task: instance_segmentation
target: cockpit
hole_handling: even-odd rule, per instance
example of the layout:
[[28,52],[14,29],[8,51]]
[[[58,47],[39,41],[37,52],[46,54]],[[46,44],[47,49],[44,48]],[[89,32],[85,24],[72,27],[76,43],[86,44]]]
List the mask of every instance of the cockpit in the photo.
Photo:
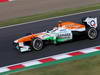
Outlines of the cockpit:
[[67,30],[61,27],[55,27],[50,31],[48,32],[50,33],[59,32]]

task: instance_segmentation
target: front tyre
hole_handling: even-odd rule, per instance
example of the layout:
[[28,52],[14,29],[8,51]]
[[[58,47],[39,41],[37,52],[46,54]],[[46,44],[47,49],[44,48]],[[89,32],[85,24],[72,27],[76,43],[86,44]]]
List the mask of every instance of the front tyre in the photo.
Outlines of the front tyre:
[[40,38],[36,38],[32,40],[32,49],[36,50],[37,51],[41,50],[43,47],[43,42]]
[[92,40],[97,38],[98,34],[97,30],[95,28],[89,27],[91,28],[87,29],[87,34],[88,38]]

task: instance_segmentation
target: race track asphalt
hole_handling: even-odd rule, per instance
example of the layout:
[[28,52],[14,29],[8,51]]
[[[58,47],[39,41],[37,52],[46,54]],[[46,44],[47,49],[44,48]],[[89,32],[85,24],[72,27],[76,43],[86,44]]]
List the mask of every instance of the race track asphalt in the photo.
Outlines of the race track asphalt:
[[37,52],[35,51],[28,52],[24,53],[21,53],[14,48],[13,44],[12,44],[14,40],[22,36],[26,33],[31,32],[35,32],[33,33],[44,31],[47,29],[51,29],[59,20],[68,21],[72,21],[80,23],[82,17],[91,16],[95,17],[95,15],[98,19],[98,26],[99,24],[98,28],[100,29],[100,19],[99,21],[100,17],[99,18],[100,14],[100,10],[92,12],[91,12],[80,14],[69,16],[67,16],[59,18],[48,20],[41,21],[32,23],[25,24],[23,25],[17,26],[1,29],[0,30],[0,67],[6,66],[9,65],[18,63],[27,61],[40,58],[49,56],[62,53],[66,52],[71,51],[77,50],[90,47],[100,45],[100,34],[99,37],[97,39],[93,40],[86,39],[82,40],[75,41],[63,43],[59,45],[55,46],[56,45],[51,45],[47,46],[42,50]]

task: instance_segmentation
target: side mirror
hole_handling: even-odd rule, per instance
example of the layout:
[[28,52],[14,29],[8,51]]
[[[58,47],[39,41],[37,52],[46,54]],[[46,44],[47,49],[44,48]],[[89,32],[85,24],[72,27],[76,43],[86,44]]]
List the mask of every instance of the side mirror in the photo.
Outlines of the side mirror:
[[50,33],[48,32],[50,31],[46,30],[47,33]]

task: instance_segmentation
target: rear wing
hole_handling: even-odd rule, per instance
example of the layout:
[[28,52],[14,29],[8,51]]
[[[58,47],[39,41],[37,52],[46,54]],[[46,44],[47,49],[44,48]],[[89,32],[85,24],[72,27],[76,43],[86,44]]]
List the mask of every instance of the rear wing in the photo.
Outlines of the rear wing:
[[91,17],[87,17],[83,19],[83,23],[84,23],[90,26],[91,27],[97,28],[98,24],[97,23],[97,17],[93,18]]

